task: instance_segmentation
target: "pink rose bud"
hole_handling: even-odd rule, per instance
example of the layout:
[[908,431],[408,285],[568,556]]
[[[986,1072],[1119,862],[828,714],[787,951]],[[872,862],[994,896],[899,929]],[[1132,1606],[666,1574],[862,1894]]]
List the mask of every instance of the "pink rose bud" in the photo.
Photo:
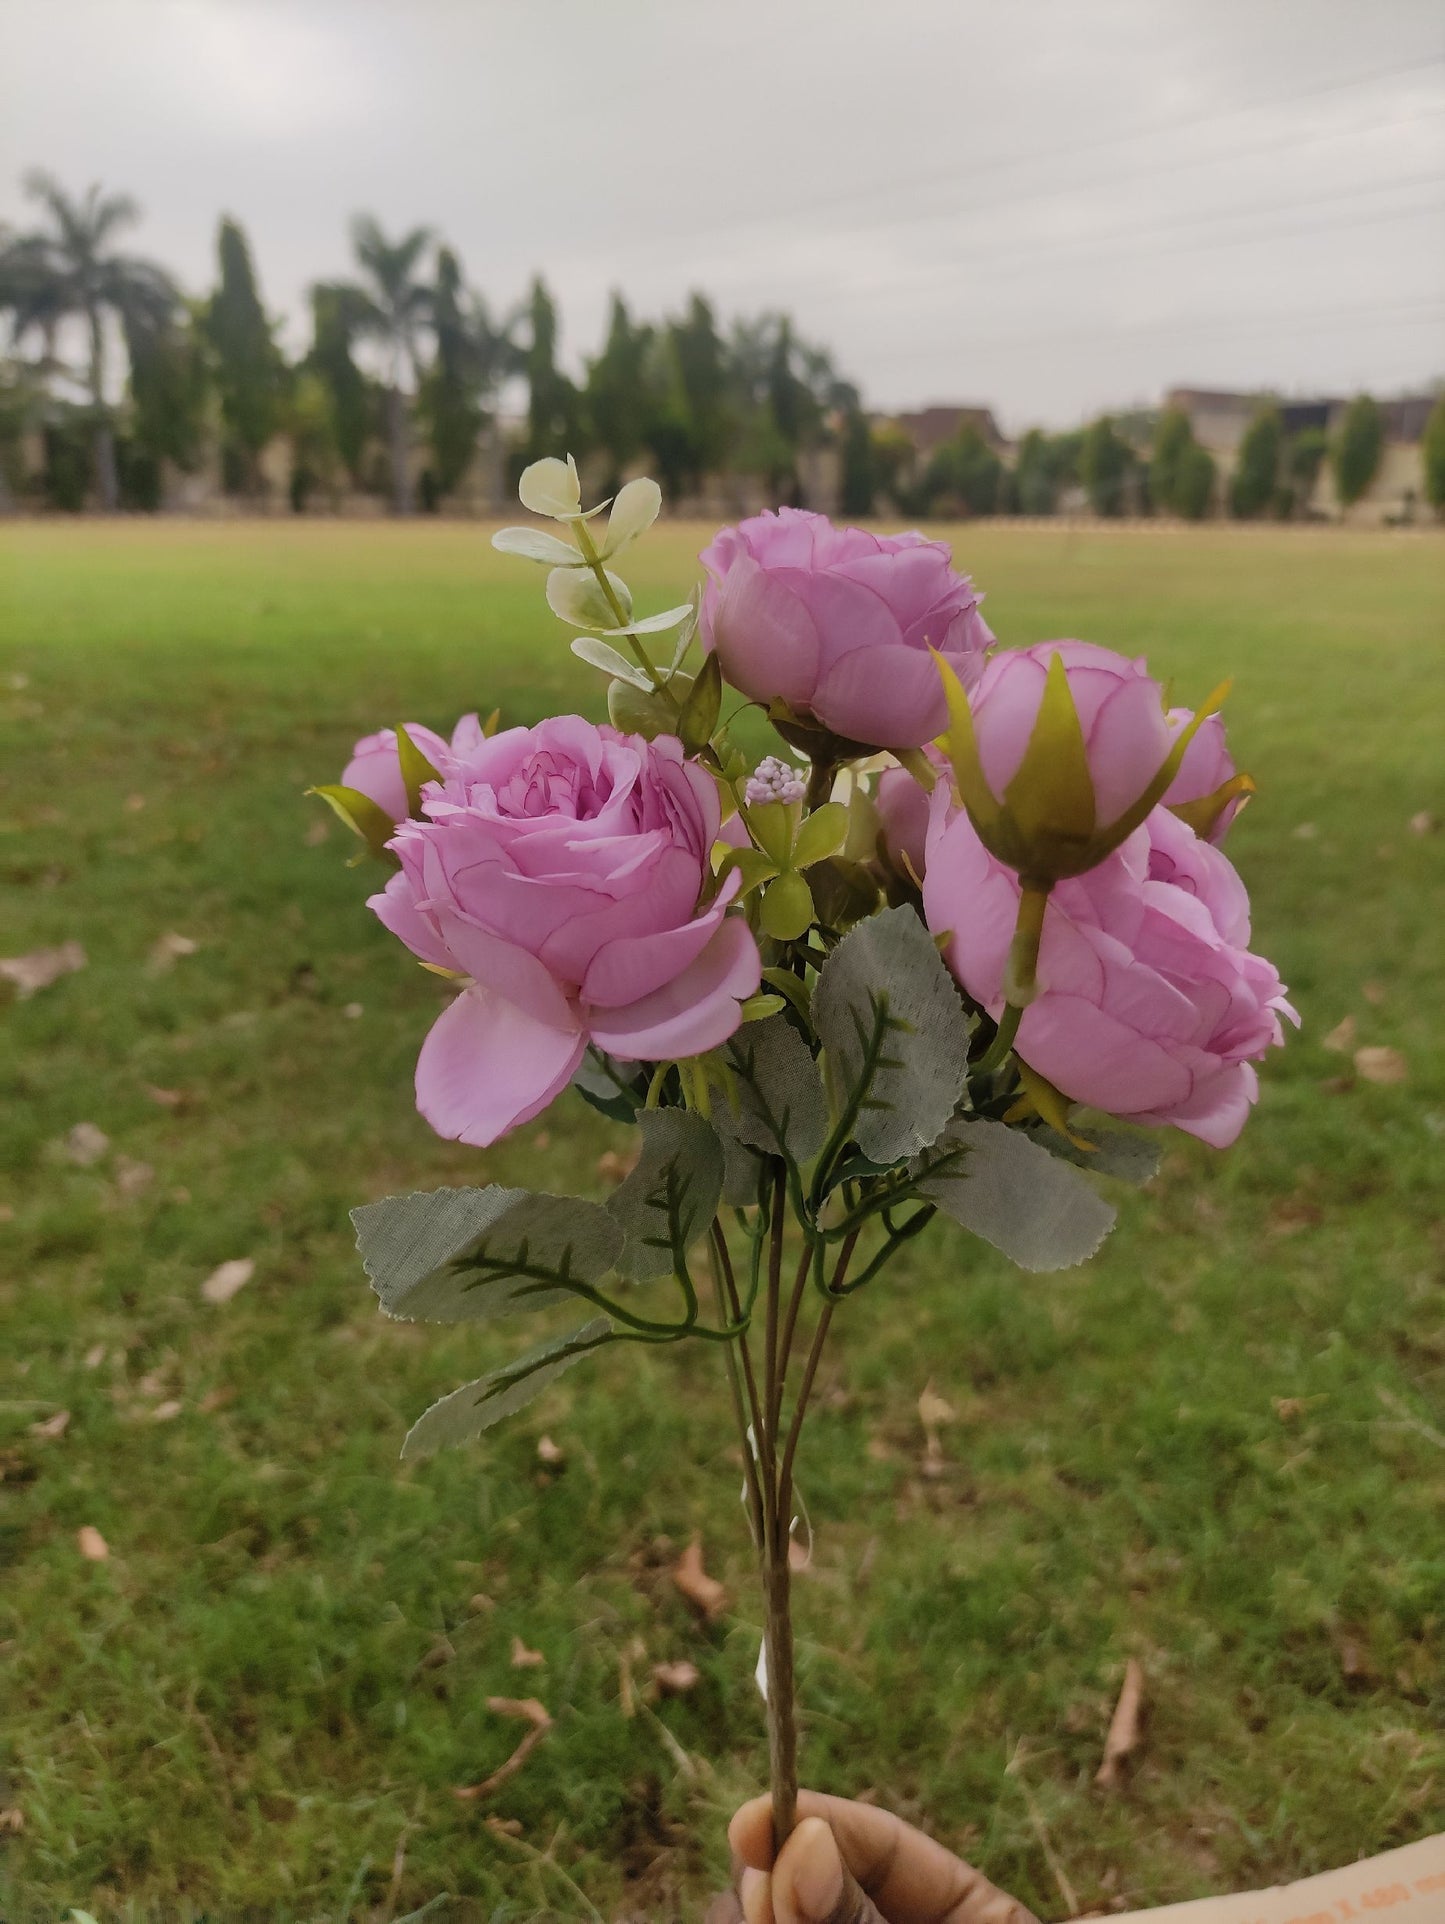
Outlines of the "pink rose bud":
[[1209,706],[1183,726],[1170,721],[1159,684],[1150,677],[1145,663],[1081,641],[1065,640],[1002,653],[990,660],[970,698],[952,684],[948,744],[960,793],[980,838],[992,853],[1022,874],[1031,888],[1046,890],[1054,881],[1094,867],[1138,827],[1172,782],[1188,744],[1211,711]]
[[879,780],[875,799],[883,854],[890,867],[902,875],[910,874],[920,882],[925,874],[926,842],[930,816],[930,796],[910,772],[899,766],[884,771]]
[[[1231,823],[1255,788],[1251,777],[1237,772],[1227,745],[1225,726],[1220,715],[1208,715],[1187,746],[1177,772],[1162,802],[1206,840],[1221,844]],[[1171,725],[1180,729],[1193,719],[1191,710],[1175,707],[1168,712]]]
[[993,637],[979,611],[979,597],[968,578],[953,571],[949,548],[916,532],[884,537],[857,528],[836,528],[822,515],[786,508],[722,529],[700,557],[710,576],[700,609],[704,648],[718,652],[726,680],[755,701],[782,700],[798,715],[850,743],[891,748],[916,748],[942,732],[947,709],[930,650],[943,654],[966,686],[975,681]]
[[[399,763],[397,731],[387,728],[357,741],[341,780],[343,785],[364,794],[394,820],[404,819],[409,813],[405,782]],[[411,741],[441,775],[446,773],[457,757],[483,738],[479,717],[474,713],[462,717],[456,725],[450,744],[430,728],[414,723],[403,724]]]
[[760,957],[746,921],[725,911],[741,880],[733,874],[705,906],[699,906],[721,815],[715,783],[670,736],[650,741],[566,715],[476,741],[425,794],[422,820],[403,822],[389,845],[402,868],[367,905],[422,961],[468,978],[467,985],[436,1021],[423,1046],[416,1075],[418,1109],[439,1135],[484,1147],[539,1113],[567,1086],[589,1042],[622,1060],[666,1061],[701,1054],[726,1040],[740,1024],[740,1006],[760,985]]
[[[1144,824],[1095,868],[1053,886],[1043,916],[1034,998],[1023,1011],[1014,1045],[1018,1057],[1070,1099],[1143,1124],[1172,1124],[1218,1148],[1234,1142],[1258,1093],[1254,1063],[1282,1039],[1281,1014],[1297,1021],[1274,966],[1250,952],[1249,904],[1245,888],[1227,858],[1164,808],[1155,808]],[[941,783],[933,803],[923,901],[929,928],[951,935],[944,957],[966,991],[998,1021],[1004,1011],[1006,971],[1022,894],[1018,875],[985,848],[965,810],[955,807]]]

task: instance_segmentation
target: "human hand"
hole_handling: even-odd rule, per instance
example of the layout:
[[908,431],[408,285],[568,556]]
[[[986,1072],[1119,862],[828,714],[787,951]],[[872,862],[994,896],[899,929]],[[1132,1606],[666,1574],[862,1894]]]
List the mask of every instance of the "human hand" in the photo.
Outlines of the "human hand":
[[774,1861],[770,1800],[761,1796],[740,1807],[728,1830],[740,1879],[737,1899],[721,1900],[709,1914],[709,1924],[1038,1924],[1028,1910],[942,1846],[883,1809],[803,1790],[798,1799],[799,1824]]

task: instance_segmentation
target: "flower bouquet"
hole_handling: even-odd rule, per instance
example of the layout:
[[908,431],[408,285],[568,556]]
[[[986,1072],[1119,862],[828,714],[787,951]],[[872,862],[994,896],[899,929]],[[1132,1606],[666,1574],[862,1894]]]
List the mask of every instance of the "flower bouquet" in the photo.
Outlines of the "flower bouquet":
[[[415,724],[368,737],[327,799],[393,872],[367,905],[424,967],[456,987],[419,1053],[416,1105],[440,1136],[486,1147],[570,1091],[639,1133],[638,1161],[606,1202],[491,1185],[388,1198],[354,1211],[360,1253],[383,1311],[394,1318],[478,1322],[571,1306],[572,1325],[433,1404],[406,1434],[404,1457],[470,1441],[600,1349],[621,1343],[714,1345],[731,1392],[761,1583],[773,1822],[780,1842],[794,1825],[798,1773],[789,1559],[803,1423],[831,1324],[941,1212],[1031,1271],[1059,1270],[1092,1256],[1115,1218],[1094,1177],[1146,1182],[1158,1158],[1141,1125],[1172,1125],[1218,1148],[1237,1138],[1258,1091],[1254,1062],[1279,1041],[1289,1006],[1274,968],[1250,952],[1248,897],[1219,844],[1252,785],[1231,766],[1215,694],[1193,713],[1170,705],[1143,663],[1076,640],[1001,651],[946,546],[915,533],[884,537],[785,508],[724,529],[701,554],[706,582],[687,604],[640,616],[615,564],[659,514],[659,488],[639,478],[602,506],[584,510],[575,463],[547,458],[523,473],[520,499],[544,523],[497,532],[496,548],[546,568],[545,594],[579,661],[607,677],[608,726],[570,715],[505,729],[468,715],[447,740]],[[766,719],[775,751],[755,763],[738,744]]]

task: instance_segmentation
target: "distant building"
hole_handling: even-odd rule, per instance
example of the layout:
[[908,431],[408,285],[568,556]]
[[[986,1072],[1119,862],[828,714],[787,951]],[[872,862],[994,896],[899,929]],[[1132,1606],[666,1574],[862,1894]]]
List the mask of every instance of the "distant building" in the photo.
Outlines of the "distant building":
[[920,410],[892,415],[887,419],[911,441],[920,459],[925,462],[942,446],[956,438],[965,427],[972,426],[995,452],[1003,453],[1009,446],[999,429],[991,409],[978,405],[935,404]]
[[[1376,477],[1363,498],[1346,511],[1337,499],[1328,462],[1322,462],[1306,512],[1315,517],[1369,525],[1408,522],[1426,517],[1421,443],[1426,422],[1437,397],[1427,393],[1380,402],[1385,425],[1385,443]],[[1181,387],[1170,390],[1163,401],[1166,409],[1180,409],[1188,416],[1196,439],[1214,456],[1226,485],[1236,465],[1241,442],[1259,409],[1271,405],[1279,412],[1287,435],[1315,429],[1332,436],[1349,401],[1337,396],[1288,399],[1262,391],[1247,392]]]

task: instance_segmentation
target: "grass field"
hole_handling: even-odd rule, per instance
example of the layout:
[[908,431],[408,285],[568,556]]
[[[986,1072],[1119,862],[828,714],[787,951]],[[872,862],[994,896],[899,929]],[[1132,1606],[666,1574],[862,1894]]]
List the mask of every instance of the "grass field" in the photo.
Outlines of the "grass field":
[[[371,882],[301,790],[336,775],[356,734],[402,716],[440,725],[472,705],[520,720],[598,699],[541,601],[541,577],[463,526],[34,526],[0,528],[0,955],[79,939],[90,965],[0,1012],[0,1824],[0,1913],[7,1919],[388,1919],[450,1891],[458,1917],[693,1918],[722,1879],[724,1818],[766,1765],[752,1672],[760,1639],[725,1391],[713,1354],[609,1352],[481,1446],[401,1468],[402,1429],[431,1400],[500,1356],[489,1337],[384,1323],[352,1249],[347,1207],[394,1190],[487,1179],[600,1193],[608,1127],[574,1099],[486,1154],[437,1142],[410,1109],[410,1069],[437,991],[360,907]],[[801,1466],[818,1549],[797,1596],[806,1781],[891,1803],[970,1855],[1050,1920],[1297,1876],[1445,1828],[1445,1229],[1439,1180],[1445,1125],[1439,946],[1445,837],[1411,818],[1441,815],[1445,543],[1372,535],[1058,533],[982,528],[957,539],[1007,642],[1074,633],[1147,654],[1185,700],[1233,672],[1233,739],[1261,786],[1232,843],[1257,902],[1256,936],[1295,990],[1305,1032],[1271,1063],[1251,1132],[1223,1157],[1173,1139],[1163,1172],[1088,1271],[1030,1279],[953,1230],[938,1230],[840,1318]],[[1152,1708],[1146,1748],[1123,1794],[1091,1783],[1127,1657],[1143,1660]],[[489,1804],[455,1799],[509,1754],[521,1730],[486,1711],[488,1695],[539,1696],[555,1727]],[[645,609],[677,598],[703,530],[657,534],[628,571]],[[733,1601],[718,1625],[698,1628],[668,1569],[695,1532]],[[688,1695],[630,1707],[622,1677],[687,1657],[702,1674]],[[1325,1039],[1348,1017],[1358,1044],[1401,1051],[1406,1081],[1370,1083]],[[952,1407],[942,1476],[925,1477],[917,1397],[928,1382]],[[209,1272],[246,1257],[255,1275],[224,1307],[200,1299]],[[87,1167],[63,1147],[83,1121],[111,1140]],[[101,1532],[108,1560],[79,1554],[82,1526]],[[162,936],[199,945],[161,967]],[[543,1659],[514,1669],[514,1638]]]

